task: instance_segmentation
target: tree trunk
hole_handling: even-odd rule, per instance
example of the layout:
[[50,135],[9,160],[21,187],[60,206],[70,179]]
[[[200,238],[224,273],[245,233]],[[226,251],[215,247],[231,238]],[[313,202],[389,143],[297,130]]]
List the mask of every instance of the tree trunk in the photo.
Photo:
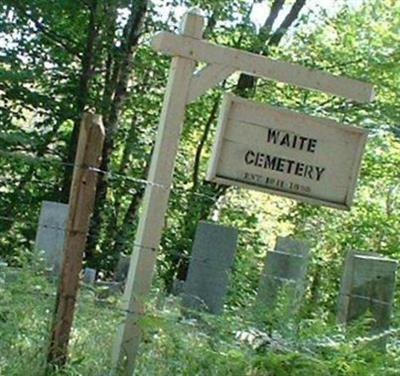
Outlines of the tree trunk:
[[[113,60],[113,72],[109,84],[111,88],[105,88],[105,97],[103,102],[105,106],[103,114],[106,133],[106,137],[103,151],[101,168],[104,172],[108,170],[112,152],[114,145],[114,138],[116,133],[121,112],[127,93],[127,89],[130,75],[133,69],[134,52],[137,46],[140,33],[147,9],[148,4],[148,0],[132,0],[131,5],[131,12],[123,33],[123,38]],[[94,213],[92,218],[87,247],[86,254],[88,261],[92,260],[97,245],[99,241],[99,237],[103,224],[103,217],[102,215],[107,197],[108,183],[104,175],[100,175],[97,187]]]
[[[86,47],[81,60],[82,67],[79,81],[79,85],[76,97],[76,110],[72,133],[65,162],[69,164],[73,164],[75,159],[76,150],[78,141],[79,131],[81,120],[88,98],[90,85],[90,81],[93,75],[94,48],[96,40],[98,36],[97,18],[98,14],[98,0],[92,0],[89,6],[90,10],[89,15],[89,19],[87,35]],[[73,168],[66,166],[64,173],[64,178],[61,197],[62,202],[68,203],[70,187],[71,185]]]

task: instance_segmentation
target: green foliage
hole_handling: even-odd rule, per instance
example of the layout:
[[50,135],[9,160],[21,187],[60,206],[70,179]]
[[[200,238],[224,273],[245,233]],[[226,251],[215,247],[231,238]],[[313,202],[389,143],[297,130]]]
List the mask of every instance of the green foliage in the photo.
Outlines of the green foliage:
[[[340,212],[232,188],[226,189],[204,181],[215,132],[218,105],[224,92],[236,90],[239,74],[235,75],[188,107],[174,178],[167,218],[158,260],[157,281],[160,290],[170,288],[174,277],[184,277],[197,222],[204,219],[239,227],[239,243],[226,306],[228,311],[220,319],[203,315],[196,321],[182,319],[174,300],[159,312],[153,299],[150,303],[150,314],[142,323],[146,333],[139,366],[143,375],[396,375],[400,366],[399,343],[392,339],[386,355],[374,351],[362,340],[368,318],[345,333],[333,324],[342,263],[347,249],[372,250],[399,260],[400,209],[399,76],[399,38],[400,2],[393,0],[367,0],[359,7],[342,6],[336,15],[330,16],[318,6],[304,13],[280,45],[268,48],[269,56],[375,83],[377,97],[371,104],[361,104],[276,82],[259,80],[253,92],[255,100],[360,126],[370,131],[354,205],[350,212]],[[36,374],[43,366],[49,321],[54,305],[54,289],[37,270],[25,266],[36,261],[27,250],[33,247],[41,200],[65,200],[65,183],[72,166],[64,164],[73,148],[73,129],[83,110],[94,110],[110,120],[114,93],[108,93],[112,71],[122,60],[126,19],[131,14],[130,1],[98,0],[21,1],[5,0],[0,6],[0,256],[14,266],[24,266],[15,283],[0,282],[0,374],[13,375]],[[116,124],[107,132],[113,143],[107,155],[109,159],[105,198],[101,206],[98,236],[86,261],[108,277],[112,272],[119,254],[131,252],[144,185],[128,178],[145,179],[154,142],[170,59],[155,53],[150,47],[150,36],[162,29],[177,29],[179,21],[174,11],[177,6],[199,6],[205,10],[207,18],[206,37],[214,42],[251,51],[258,51],[265,41],[250,16],[252,3],[248,1],[170,0],[163,7],[150,6],[129,71],[125,97],[118,110]],[[281,300],[274,312],[259,312],[252,309],[264,257],[278,235],[290,234],[307,240],[313,245],[307,288],[301,309],[288,319],[289,302]],[[65,373],[69,375],[97,375],[108,371],[110,346],[121,314],[112,298],[105,307],[94,303],[96,290],[84,289],[81,294],[71,349],[71,361]],[[262,333],[277,333],[287,350],[272,350],[267,346],[254,347],[235,338],[235,333],[255,327]],[[96,4],[94,49],[88,49],[90,22],[93,11],[89,4]],[[90,76],[85,91],[81,81],[85,72]],[[397,312],[392,327],[397,328],[400,322]],[[90,70],[85,71],[88,55],[91,59]]]
[[[397,375],[400,358],[400,349],[394,339],[389,342],[387,354],[382,352],[369,345],[365,334],[363,322],[357,323],[345,336],[342,330],[322,317],[313,319],[302,320],[293,331],[294,320],[282,320],[280,313],[283,308],[278,306],[268,326],[261,324],[254,326],[255,316],[259,314],[250,307],[239,310],[229,310],[223,315],[218,317],[197,313],[197,319],[183,318],[179,310],[179,302],[174,298],[167,298],[162,309],[155,307],[160,305],[159,291],[154,289],[149,305],[148,315],[140,322],[145,335],[138,364],[138,374],[155,376],[178,375],[288,376],[297,375],[355,376],[364,375]],[[24,267],[13,282],[0,280],[0,328],[2,335],[0,346],[0,375],[38,375],[43,373],[50,315],[54,301],[54,285],[49,283],[42,274],[34,270],[39,268],[38,262],[32,267]],[[116,328],[122,317],[117,304],[110,301],[106,303],[95,300],[96,291],[87,287],[81,291],[76,319],[71,340],[70,361],[66,369],[55,374],[93,376],[109,372],[112,341]],[[271,327],[279,328],[279,332],[275,329],[271,331]]]
[[[0,374],[14,376],[44,374],[50,323],[55,302],[55,285],[47,280],[43,272],[45,268],[42,260],[35,260],[32,267],[32,259],[29,260],[30,266],[28,266],[26,254],[19,261],[25,267],[16,269],[13,274],[5,269],[0,269],[0,331],[1,335],[0,348]],[[99,340],[108,344],[112,342],[117,322],[121,319],[122,315],[113,305],[99,306],[94,304],[94,291],[84,288],[80,295],[77,317],[71,340],[71,359],[65,371],[55,373],[66,375],[97,375],[109,369],[109,348],[105,346],[99,346]]]

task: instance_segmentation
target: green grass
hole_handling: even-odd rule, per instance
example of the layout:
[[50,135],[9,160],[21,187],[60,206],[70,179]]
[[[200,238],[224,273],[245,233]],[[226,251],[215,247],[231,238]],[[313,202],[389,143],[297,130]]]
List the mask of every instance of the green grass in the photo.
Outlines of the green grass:
[[[178,300],[170,298],[165,299],[163,310],[156,310],[157,291],[149,301],[148,314],[142,323],[145,332],[137,368],[137,375],[162,376],[172,375],[251,376],[279,376],[384,375],[400,375],[400,350],[394,338],[386,354],[376,351],[370,346],[364,345],[355,335],[347,339],[339,329],[319,319],[303,321],[297,326],[279,316],[279,311],[268,316],[268,321],[278,328],[284,343],[287,347],[286,351],[269,349],[261,346],[257,348],[234,337],[236,332],[254,327],[257,314],[250,309],[231,309],[221,316],[200,315],[197,320],[184,319],[181,315]],[[45,368],[46,346],[51,315],[54,308],[55,286],[47,281],[43,275],[34,272],[29,268],[23,268],[15,281],[6,283],[0,278],[0,375],[9,376],[42,375]],[[106,303],[96,301],[95,290],[85,287],[80,294],[70,346],[70,358],[66,370],[53,373],[59,375],[107,375],[110,370],[110,352],[117,326],[123,318],[119,305],[118,299],[112,298]],[[316,341],[325,338],[325,345],[316,346]]]

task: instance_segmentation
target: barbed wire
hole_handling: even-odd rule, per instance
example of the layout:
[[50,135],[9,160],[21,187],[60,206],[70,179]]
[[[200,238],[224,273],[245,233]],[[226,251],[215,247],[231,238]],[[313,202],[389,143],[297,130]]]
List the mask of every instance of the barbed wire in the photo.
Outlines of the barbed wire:
[[43,163],[56,164],[63,167],[67,167],[77,169],[83,169],[112,177],[116,177],[128,180],[133,182],[138,183],[145,185],[150,185],[166,189],[169,188],[159,183],[154,182],[146,180],[141,178],[137,178],[123,174],[118,173],[114,171],[108,170],[103,170],[97,167],[93,166],[78,165],[74,163],[65,162],[53,157],[41,157],[29,155],[23,153],[17,152],[11,152],[5,151],[0,149],[0,155],[4,155],[7,157],[17,158],[25,160],[38,161],[36,162]]
[[[65,227],[46,224],[38,224],[36,229],[43,229],[57,231],[62,232],[65,234],[72,232],[72,233],[76,233],[78,232],[86,235],[89,233],[86,231],[81,231],[73,229],[69,229]],[[157,249],[154,247],[148,246],[135,242],[129,242],[130,246],[133,247],[150,250],[150,251],[155,252]],[[18,218],[14,218],[10,217],[0,216],[0,220],[14,222],[18,220]]]
[[[271,244],[259,240],[255,240],[256,246],[263,246],[267,248],[269,252],[279,253],[295,257],[303,257],[303,256],[292,253],[276,250],[278,249],[271,249]],[[194,257],[190,254],[179,252],[173,251],[170,249],[164,247],[164,252],[163,250],[162,255],[167,256],[176,256],[182,259],[190,259]],[[67,229],[62,226],[57,226],[49,224],[41,224],[37,224],[37,229],[43,228],[44,229],[53,230],[67,233],[68,231],[76,232],[76,230],[71,229]],[[129,245],[132,247],[136,247],[146,249],[150,249],[153,251],[159,250],[162,248],[156,248],[143,245],[133,241],[129,241]],[[24,219],[20,217],[9,217],[0,215],[0,221],[18,222]],[[254,232],[247,229],[240,229],[239,236],[243,232]]]
[[386,305],[391,306],[392,304],[391,302],[378,299],[367,296],[357,294],[353,293],[344,294],[344,295],[353,298],[359,299],[366,300],[372,303],[377,304]]
[[[110,170],[104,170],[99,167],[78,165],[62,161],[54,157],[42,157],[25,154],[27,153],[5,151],[0,149],[0,155],[4,155],[7,157],[33,161],[40,163],[48,163],[70,168],[86,169],[93,172],[105,175],[111,178],[119,178],[143,186],[151,186],[169,190],[173,193],[183,193],[190,197],[191,196],[198,197],[209,200],[216,204],[219,198],[219,194],[211,195],[196,191],[191,188],[171,185],[171,187],[141,178],[138,178]],[[180,252],[175,252],[169,249],[164,249],[163,255],[172,257],[175,256],[181,259],[191,259],[191,254]],[[4,216],[0,215],[0,221],[16,222],[20,222],[24,220],[23,216],[16,215],[14,216]],[[19,178],[15,177],[1,177],[0,183],[12,183],[24,181],[23,177]],[[50,183],[44,179],[27,179],[26,182],[46,185],[55,187],[56,183]],[[38,224],[37,228],[44,228],[57,231],[69,231],[62,227],[51,225]],[[155,248],[129,241],[130,246],[156,251]],[[124,191],[135,196],[139,191],[128,188]],[[270,248],[270,245],[257,239],[255,241],[258,246],[262,245]],[[257,230],[249,230],[249,234],[253,235]],[[34,225],[32,220],[29,225]],[[245,229],[241,229],[241,232],[245,232]]]
[[[153,247],[141,244],[134,241],[129,241],[130,247],[133,247],[150,250],[154,252],[159,251],[161,256],[176,256],[182,259],[187,259],[189,260],[197,257],[190,254],[187,254],[182,252],[174,251],[170,249],[158,247]],[[57,231],[65,233],[72,232],[76,233],[78,231],[73,229],[69,229],[65,227],[57,225],[45,224],[40,224],[40,223],[36,226],[37,230],[42,229]],[[15,222],[22,218],[17,218],[2,216],[0,216],[0,220]],[[87,234],[87,232],[80,232]]]
[[[188,193],[189,194],[198,197],[205,198],[214,202],[217,202],[218,197],[195,191],[181,187],[172,185],[169,187],[166,185],[156,182],[123,174],[112,170],[104,170],[97,167],[91,166],[78,165],[62,161],[53,157],[41,157],[29,155],[18,152],[9,152],[0,149],[0,155],[5,155],[9,157],[32,160],[42,163],[55,163],[63,167],[82,169],[86,169],[106,176],[111,179],[116,178],[125,180],[139,185],[156,187],[162,189]],[[29,181],[31,182],[49,184],[49,183],[43,180],[35,179],[35,181]],[[7,182],[7,180],[12,178],[2,178],[1,182]],[[129,193],[136,194],[136,192],[133,193],[131,190],[127,190]]]

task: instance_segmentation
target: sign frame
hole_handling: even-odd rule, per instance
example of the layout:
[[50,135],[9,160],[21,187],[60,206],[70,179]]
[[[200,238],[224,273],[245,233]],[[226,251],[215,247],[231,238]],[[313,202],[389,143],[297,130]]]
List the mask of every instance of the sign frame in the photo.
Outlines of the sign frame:
[[[364,151],[368,133],[365,129],[343,124],[330,119],[322,118],[308,115],[287,109],[249,100],[229,94],[225,94],[220,109],[217,130],[209,164],[205,180],[219,184],[243,188],[281,196],[316,205],[321,205],[342,210],[350,210],[353,200],[361,165],[362,156]],[[312,119],[331,127],[335,127],[341,130],[357,133],[360,137],[355,154],[350,172],[349,181],[346,196],[342,203],[308,196],[303,194],[266,186],[249,182],[218,174],[218,168],[220,161],[224,140],[224,136],[227,130],[229,114],[235,102],[245,104],[249,104],[267,108],[277,113],[288,114],[292,114],[304,119]]]
[[[142,335],[140,319],[145,313],[145,297],[149,293],[164,225],[164,219],[168,205],[168,200],[173,180],[173,174],[187,105],[194,101],[208,90],[216,86],[235,72],[241,72],[254,76],[282,82],[339,96],[360,102],[369,102],[373,100],[374,90],[371,84],[317,70],[312,70],[297,64],[271,59],[267,57],[241,50],[214,44],[203,38],[203,27],[206,21],[198,8],[193,8],[184,15],[179,33],[162,32],[152,37],[152,46],[154,50],[172,56],[166,89],[160,117],[154,150],[152,154],[142,206],[130,263],[129,271],[122,303],[125,316],[119,327],[113,350],[112,359],[113,372],[120,370],[127,374],[132,374],[135,369],[135,364]],[[197,71],[196,65],[199,61],[207,65]]]

